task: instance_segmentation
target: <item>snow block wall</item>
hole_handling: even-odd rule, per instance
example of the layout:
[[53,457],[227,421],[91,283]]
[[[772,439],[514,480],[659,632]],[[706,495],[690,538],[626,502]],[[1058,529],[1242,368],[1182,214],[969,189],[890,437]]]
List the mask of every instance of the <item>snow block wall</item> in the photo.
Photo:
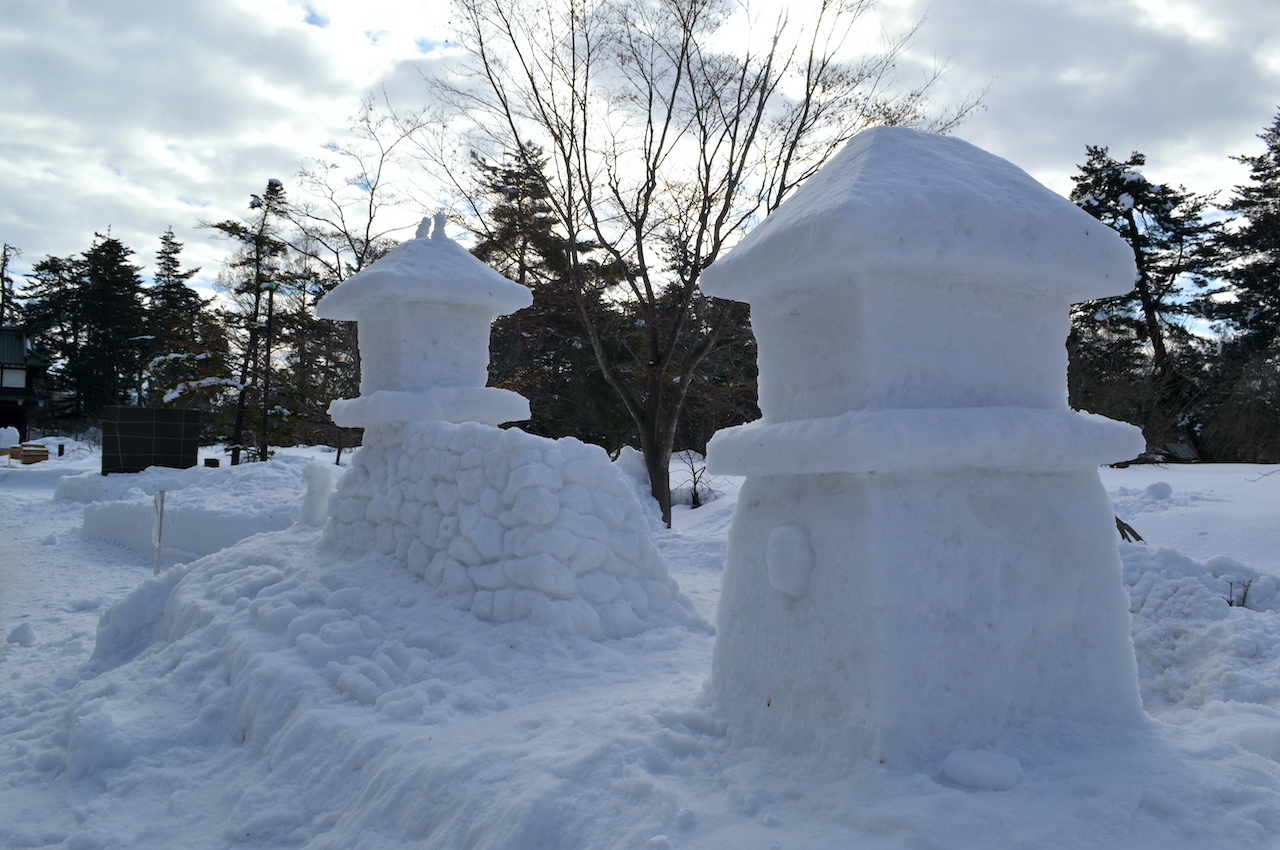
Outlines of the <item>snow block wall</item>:
[[633,488],[614,467],[602,449],[573,439],[552,440],[475,423],[420,422],[367,428],[362,446],[332,497],[326,539],[351,552],[362,552],[374,547],[402,563],[462,609],[494,624],[526,619],[564,633],[599,639],[632,636],[666,619],[692,623],[697,617],[668,574]]

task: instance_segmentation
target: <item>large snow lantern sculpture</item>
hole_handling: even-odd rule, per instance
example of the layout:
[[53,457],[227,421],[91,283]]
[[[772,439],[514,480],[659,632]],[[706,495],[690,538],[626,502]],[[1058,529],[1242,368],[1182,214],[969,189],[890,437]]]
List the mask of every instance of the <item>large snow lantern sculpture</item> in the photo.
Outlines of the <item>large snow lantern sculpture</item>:
[[933,758],[947,749],[989,746],[1003,728],[1041,715],[1124,724],[1142,716],[1111,508],[1095,467],[1137,456],[1145,445],[1134,427],[1068,410],[1065,375],[1070,303],[1124,293],[1135,279],[1132,255],[1116,234],[1006,161],[958,140],[896,128],[866,130],[703,276],[706,293],[750,303],[758,344],[760,421],[719,432],[709,446],[708,469],[745,477],[731,528],[712,669],[712,691],[737,740],[844,760]]
[[487,387],[490,328],[493,319],[531,305],[530,290],[510,281],[481,263],[444,233],[444,215],[436,215],[434,233],[424,218],[414,239],[405,241],[376,263],[348,279],[323,298],[315,308],[319,318],[357,321],[361,369],[361,397],[332,402],[329,415],[341,427],[364,427],[416,421],[479,422],[492,425],[529,419],[528,400],[511,391]]

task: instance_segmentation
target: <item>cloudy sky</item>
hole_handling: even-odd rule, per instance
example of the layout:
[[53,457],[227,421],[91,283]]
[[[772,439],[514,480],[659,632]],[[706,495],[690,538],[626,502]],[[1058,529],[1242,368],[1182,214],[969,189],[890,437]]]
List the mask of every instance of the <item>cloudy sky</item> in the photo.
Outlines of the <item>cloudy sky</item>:
[[[227,249],[198,224],[244,214],[249,196],[273,178],[286,182],[326,142],[343,141],[347,120],[367,92],[385,92],[403,109],[422,104],[419,70],[430,70],[449,31],[446,0],[6,0],[0,26],[0,240],[23,249],[15,269],[20,273],[47,255],[67,256],[88,249],[95,232],[109,231],[135,249],[148,274],[160,234],[170,225],[186,247],[186,265],[203,265],[202,281],[210,281]],[[1256,137],[1280,108],[1280,3],[1275,0],[885,0],[877,24],[893,34],[923,15],[924,23],[900,72],[908,83],[936,59],[951,69],[937,96],[943,101],[989,86],[985,109],[956,134],[1016,163],[1064,194],[1086,144],[1105,144],[1119,157],[1137,149],[1148,155],[1147,176],[1202,192],[1231,189],[1246,173],[1228,156],[1262,149]]]

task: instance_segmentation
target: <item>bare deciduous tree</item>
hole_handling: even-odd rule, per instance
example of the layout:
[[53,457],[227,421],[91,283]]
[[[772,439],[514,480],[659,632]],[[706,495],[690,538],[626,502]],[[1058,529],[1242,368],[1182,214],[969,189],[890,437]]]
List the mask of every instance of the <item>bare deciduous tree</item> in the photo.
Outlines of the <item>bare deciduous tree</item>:
[[324,154],[305,163],[297,176],[299,190],[284,214],[294,226],[286,236],[299,268],[285,329],[289,348],[286,360],[287,393],[296,430],[308,440],[319,435],[338,446],[338,461],[345,446],[358,439],[358,432],[333,425],[326,407],[333,397],[353,397],[359,394],[360,367],[356,325],[352,322],[336,322],[315,318],[314,306],[325,294],[396,247],[398,232],[407,229],[398,208],[412,204],[406,173],[400,166],[400,155],[407,138],[422,130],[419,113],[397,115],[368,95],[350,121],[347,141],[326,145]]
[[367,96],[350,122],[348,142],[325,145],[326,155],[307,162],[298,174],[299,194],[286,213],[297,229],[290,247],[320,266],[320,274],[330,288],[371,264],[397,244],[396,232],[405,229],[399,218],[387,216],[388,210],[412,203],[397,167],[401,144],[423,128],[420,113],[396,114],[379,108],[372,96]]
[[[449,137],[486,156],[522,151],[530,140],[548,153],[547,196],[570,247],[570,279],[583,262],[573,246],[589,244],[606,252],[622,281],[612,294],[631,315],[626,340],[606,341],[584,309],[589,342],[607,379],[635,421],[653,493],[670,523],[669,463],[678,420],[695,370],[720,339],[728,314],[723,305],[700,294],[699,274],[752,224],[773,210],[857,131],[878,124],[913,125],[944,132],[977,107],[975,97],[942,114],[931,114],[925,97],[940,72],[925,75],[917,86],[898,87],[894,71],[911,33],[889,42],[877,54],[849,59],[847,45],[872,0],[817,0],[811,9],[793,6],[762,25],[749,9],[716,0],[456,0],[455,25],[464,60],[429,83],[448,106]],[[430,168],[465,189],[456,169],[466,164],[448,145],[422,145]],[[580,292],[587,279],[575,278]]]

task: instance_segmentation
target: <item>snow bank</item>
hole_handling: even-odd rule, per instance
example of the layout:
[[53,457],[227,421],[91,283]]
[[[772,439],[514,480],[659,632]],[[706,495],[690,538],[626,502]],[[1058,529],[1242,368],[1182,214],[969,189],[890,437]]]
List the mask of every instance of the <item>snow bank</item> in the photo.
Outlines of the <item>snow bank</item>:
[[[78,537],[81,503],[48,499],[53,480],[38,495],[9,485],[33,470],[16,468],[0,490],[0,579],[28,576],[34,592],[0,581],[0,638],[34,622],[36,641],[0,644],[0,847],[222,849],[235,846],[362,850],[584,848],[719,850],[726,848],[864,848],[1201,850],[1205,848],[1275,848],[1280,829],[1280,764],[1270,751],[1280,722],[1266,677],[1276,678],[1276,613],[1250,595],[1249,608],[1227,608],[1221,581],[1257,575],[1223,562],[1191,561],[1155,547],[1123,547],[1135,631],[1168,643],[1141,660],[1143,694],[1157,719],[1133,731],[1045,718],[1006,731],[988,747],[945,750],[934,760],[904,769],[864,761],[845,773],[759,749],[729,746],[725,725],[702,692],[713,640],[706,632],[662,626],[616,642],[562,636],[528,622],[488,624],[454,607],[385,555],[349,556],[309,527],[262,535],[151,580],[151,560]],[[1215,491],[1220,502],[1196,502],[1171,519],[1171,547],[1199,539],[1194,515],[1230,503],[1244,533],[1265,539],[1280,499],[1280,475],[1253,485],[1257,470],[1200,467],[1107,469],[1108,479],[1139,493],[1154,480],[1171,481],[1174,493]],[[714,613],[735,491],[730,485],[722,499],[698,510],[675,508],[676,529],[657,538],[665,560],[702,612]],[[890,601],[908,628],[929,588],[907,584]],[[1194,696],[1162,710],[1150,695],[1179,680],[1197,682]],[[1201,647],[1216,657],[1202,666]]]
[[[1279,579],[1224,556],[1200,562],[1171,549],[1121,543],[1125,582],[1131,598],[1132,630],[1145,709],[1163,719],[1207,733],[1272,760],[1280,762],[1280,616]],[[1136,492],[1122,488],[1118,496],[1132,499]]]
[[1276,593],[1280,580],[1231,559],[1220,557],[1201,562],[1169,549],[1122,543],[1125,583],[1130,594],[1134,641],[1141,676],[1144,706],[1152,713],[1201,708],[1213,700],[1263,704],[1280,710],[1280,616],[1280,594]]
[[474,423],[431,422],[366,429],[364,444],[331,501],[327,539],[354,554],[374,548],[395,558],[462,609],[496,624],[527,619],[563,633],[608,639],[636,634],[665,618],[694,623],[691,606],[668,574],[632,485],[618,473],[603,450],[574,439],[551,440]]
[[[302,527],[259,536],[147,581],[103,612],[92,657],[69,687],[50,736],[32,740],[30,758],[43,771],[95,784],[154,770],[152,765],[175,757],[226,786],[197,804],[185,787],[176,797],[201,811],[201,827],[183,840],[140,823],[123,827],[128,846],[306,845],[320,847],[641,847],[667,822],[694,828],[670,781],[711,751],[724,729],[696,707],[697,676],[676,672],[676,694],[652,694],[652,682],[635,678],[649,652],[664,652],[677,672],[685,657],[671,654],[681,641],[694,641],[704,659],[707,636],[675,625],[610,644],[559,635],[534,623],[489,624],[453,607],[390,559],[374,551],[358,558],[334,548],[322,533]],[[575,706],[597,706],[589,732]],[[550,751],[560,753],[550,773],[539,764]],[[626,807],[622,818],[600,816],[617,804]]]

